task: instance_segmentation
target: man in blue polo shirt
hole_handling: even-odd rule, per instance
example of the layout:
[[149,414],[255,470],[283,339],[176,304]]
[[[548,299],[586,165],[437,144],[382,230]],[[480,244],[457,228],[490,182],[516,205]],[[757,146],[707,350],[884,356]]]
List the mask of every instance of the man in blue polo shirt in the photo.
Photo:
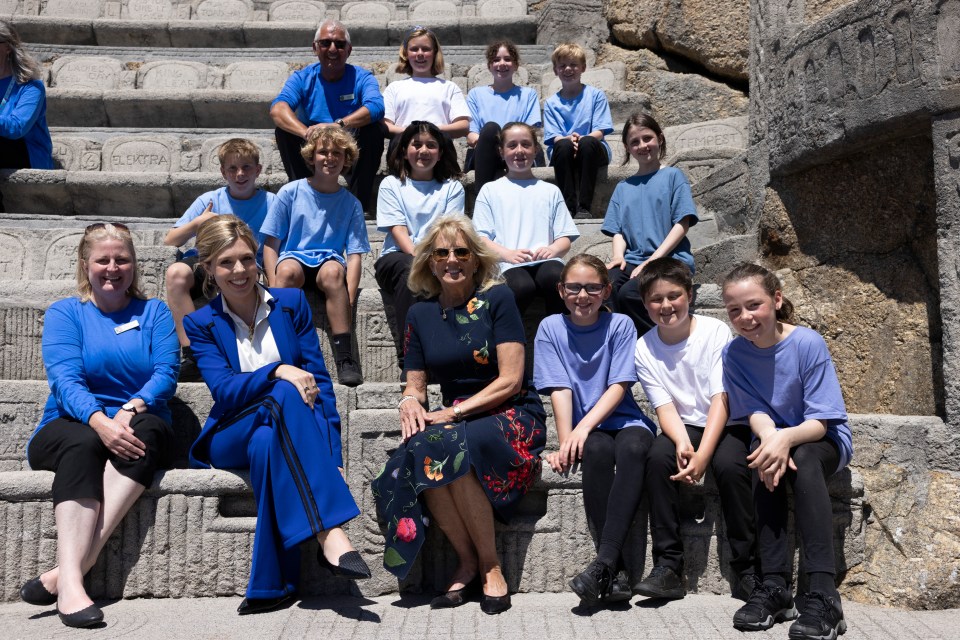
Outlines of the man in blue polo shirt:
[[270,114],[276,126],[276,142],[288,177],[291,181],[313,175],[300,155],[300,148],[314,128],[339,126],[351,131],[360,149],[360,155],[348,178],[350,189],[367,211],[375,177],[383,153],[385,132],[383,126],[384,104],[377,80],[370,71],[345,63],[352,50],[348,29],[339,21],[330,19],[322,22],[316,33],[312,48],[320,61],[292,74],[271,106]]

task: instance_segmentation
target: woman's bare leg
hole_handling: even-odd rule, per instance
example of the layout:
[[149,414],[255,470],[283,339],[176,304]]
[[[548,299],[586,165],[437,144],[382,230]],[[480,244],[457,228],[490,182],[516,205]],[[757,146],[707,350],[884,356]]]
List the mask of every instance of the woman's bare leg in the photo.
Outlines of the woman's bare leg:
[[467,583],[475,577],[478,571],[478,557],[476,549],[470,535],[457,507],[450,488],[460,480],[449,485],[424,491],[423,496],[435,521],[447,537],[458,556],[458,565],[451,579],[448,590],[455,590],[465,587]]
[[54,570],[57,574],[55,591],[58,595],[57,610],[67,614],[77,612],[93,604],[84,588],[82,563],[90,549],[99,515],[100,503],[94,499],[65,500],[55,506],[55,517],[57,528],[57,551],[58,567]]
[[484,583],[484,593],[490,596],[503,596],[508,594],[508,587],[501,570],[499,557],[496,550],[494,520],[492,507],[475,474],[471,472],[449,485],[453,503],[463,522],[477,554],[480,572]]

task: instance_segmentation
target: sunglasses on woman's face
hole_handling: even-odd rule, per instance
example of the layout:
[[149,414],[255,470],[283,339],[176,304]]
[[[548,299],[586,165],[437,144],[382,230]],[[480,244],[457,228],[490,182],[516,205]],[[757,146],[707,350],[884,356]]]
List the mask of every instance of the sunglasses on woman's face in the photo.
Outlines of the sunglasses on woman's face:
[[605,285],[597,283],[590,283],[584,284],[572,282],[565,282],[562,286],[567,294],[572,295],[578,295],[583,289],[590,295],[600,295],[604,289]]
[[442,262],[448,259],[452,250],[454,256],[458,261],[465,262],[471,258],[472,254],[471,249],[464,247],[457,247],[453,248],[435,248],[431,253],[433,260],[437,262]]

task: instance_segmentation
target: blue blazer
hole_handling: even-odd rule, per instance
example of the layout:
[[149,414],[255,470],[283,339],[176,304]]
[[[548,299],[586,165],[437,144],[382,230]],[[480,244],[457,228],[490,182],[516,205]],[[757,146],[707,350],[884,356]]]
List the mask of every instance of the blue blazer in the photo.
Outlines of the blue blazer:
[[[272,298],[268,320],[282,360],[265,366],[253,372],[242,372],[239,361],[234,320],[223,310],[222,296],[218,296],[206,306],[185,317],[183,323],[199,368],[214,400],[209,416],[190,452],[190,462],[194,467],[209,468],[209,440],[219,425],[231,423],[251,409],[256,410],[262,399],[269,395],[278,380],[272,376],[281,363],[295,366],[313,374],[319,391],[313,410],[321,412],[317,419],[325,419],[328,427],[340,434],[340,421],[331,379],[324,362],[309,306],[302,289],[269,289]],[[333,439],[334,456],[342,468],[342,448],[339,436]]]

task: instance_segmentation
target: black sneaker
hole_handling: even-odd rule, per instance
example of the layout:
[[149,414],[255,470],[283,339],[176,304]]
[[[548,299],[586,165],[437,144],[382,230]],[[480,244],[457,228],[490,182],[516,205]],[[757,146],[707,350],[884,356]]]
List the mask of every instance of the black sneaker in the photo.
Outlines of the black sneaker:
[[770,629],[776,622],[797,618],[797,612],[791,590],[761,583],[755,587],[747,601],[735,614],[733,620],[733,627],[741,631],[757,631]]
[[613,579],[608,594],[603,598],[606,602],[611,603],[628,601],[634,596],[630,585],[628,576],[625,570],[620,570]]
[[336,364],[337,374],[339,383],[351,387],[356,387],[363,383],[363,379],[359,364],[350,356],[337,361]]
[[202,382],[203,378],[194,358],[190,346],[181,347],[181,359],[178,382]]
[[577,209],[574,215],[574,219],[591,219],[594,217],[590,209],[581,206],[577,208]]
[[791,626],[789,630],[789,638],[796,640],[835,640],[840,635],[844,634],[847,629],[839,598],[817,591],[806,593],[798,598],[800,612],[799,617]]
[[634,587],[634,591],[639,595],[652,598],[665,599],[683,599],[686,593],[680,576],[667,566],[655,566],[647,577]]
[[573,578],[569,583],[570,587],[581,599],[583,604],[592,605],[609,594],[613,577],[611,569],[605,564],[595,559],[583,572]]
[[756,573],[752,572],[741,574],[737,580],[733,585],[731,595],[736,599],[747,602],[754,589],[761,581],[759,576]]

